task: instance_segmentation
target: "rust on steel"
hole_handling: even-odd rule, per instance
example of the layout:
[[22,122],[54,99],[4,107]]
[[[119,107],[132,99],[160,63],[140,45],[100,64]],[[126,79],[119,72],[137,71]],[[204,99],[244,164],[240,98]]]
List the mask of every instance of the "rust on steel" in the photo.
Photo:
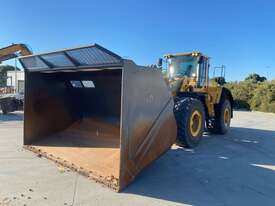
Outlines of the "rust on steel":
[[[124,59],[102,47],[98,45],[64,50],[51,53],[28,56],[20,59],[25,69],[26,78],[25,82],[24,135],[24,144],[26,148],[57,163],[70,168],[101,183],[117,191],[121,190],[134,180],[140,171],[166,151],[176,140],[176,125],[173,112],[173,99],[163,78],[160,70],[155,68],[138,66],[133,61]],[[85,85],[86,80],[90,86]]]

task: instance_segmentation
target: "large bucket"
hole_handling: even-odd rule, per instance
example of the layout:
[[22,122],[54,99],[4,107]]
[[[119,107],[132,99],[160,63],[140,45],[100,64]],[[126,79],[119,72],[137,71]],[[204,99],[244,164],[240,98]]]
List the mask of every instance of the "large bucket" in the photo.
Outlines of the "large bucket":
[[[27,57],[20,59],[26,71],[24,127],[24,144],[29,149],[62,165],[78,171],[118,191],[122,189],[133,180],[140,171],[164,152],[169,149],[176,139],[176,125],[173,114],[173,100],[159,70],[155,68],[140,67],[129,60],[120,59],[114,55],[120,62],[112,65],[109,61],[108,65],[103,63],[97,64],[77,65],[80,61],[75,56],[66,57],[75,64],[69,67],[58,67],[55,58],[49,60],[45,56],[52,54]],[[106,52],[103,48],[97,45],[78,49],[91,49]],[[44,69],[36,67],[41,59],[46,65]],[[32,59],[38,58],[32,67]],[[70,50],[65,50],[68,56]],[[55,51],[54,55],[61,54]],[[113,54],[108,51],[108,56]],[[47,65],[56,65],[51,67]]]

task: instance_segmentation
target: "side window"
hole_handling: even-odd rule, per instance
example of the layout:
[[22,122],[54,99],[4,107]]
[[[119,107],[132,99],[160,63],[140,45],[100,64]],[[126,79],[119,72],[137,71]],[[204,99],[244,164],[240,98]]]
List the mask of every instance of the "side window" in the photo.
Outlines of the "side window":
[[93,81],[91,80],[70,80],[70,83],[73,88],[95,88],[95,85]]
[[206,84],[206,79],[207,81],[206,76],[207,78],[206,74],[207,66],[208,63],[206,59],[204,58],[203,57],[203,62],[200,64],[199,69],[199,86],[205,86]]
[[95,85],[93,81],[91,80],[83,80],[82,83],[85,88],[95,88]]
[[83,87],[81,82],[78,80],[71,80],[70,82],[72,87],[75,88],[82,88]]

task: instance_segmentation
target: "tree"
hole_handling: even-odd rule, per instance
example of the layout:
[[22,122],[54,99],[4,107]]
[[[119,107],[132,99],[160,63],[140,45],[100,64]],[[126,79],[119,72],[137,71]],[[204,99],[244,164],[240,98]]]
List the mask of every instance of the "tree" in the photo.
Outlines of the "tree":
[[256,82],[250,79],[249,80],[237,82],[230,82],[226,84],[226,87],[230,89],[232,93],[234,100],[234,107],[237,109],[249,109],[254,111],[271,112],[275,113],[275,80],[271,81],[267,81],[260,82],[258,81]]
[[245,81],[252,81],[253,83],[262,82],[266,81],[268,79],[266,77],[262,76],[258,75],[260,74],[253,73],[251,74],[249,74],[248,77],[245,78]]

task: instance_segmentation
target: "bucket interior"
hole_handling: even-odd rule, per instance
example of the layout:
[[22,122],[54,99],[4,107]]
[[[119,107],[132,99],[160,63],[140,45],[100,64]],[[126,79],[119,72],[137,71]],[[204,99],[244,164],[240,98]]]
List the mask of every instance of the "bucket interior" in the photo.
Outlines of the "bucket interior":
[[119,178],[120,160],[120,131],[121,97],[121,89],[122,69],[114,70],[88,71],[44,73],[39,72],[27,73],[25,116],[25,127],[24,144],[31,146],[40,152],[70,166],[73,165],[95,176],[110,177]]

